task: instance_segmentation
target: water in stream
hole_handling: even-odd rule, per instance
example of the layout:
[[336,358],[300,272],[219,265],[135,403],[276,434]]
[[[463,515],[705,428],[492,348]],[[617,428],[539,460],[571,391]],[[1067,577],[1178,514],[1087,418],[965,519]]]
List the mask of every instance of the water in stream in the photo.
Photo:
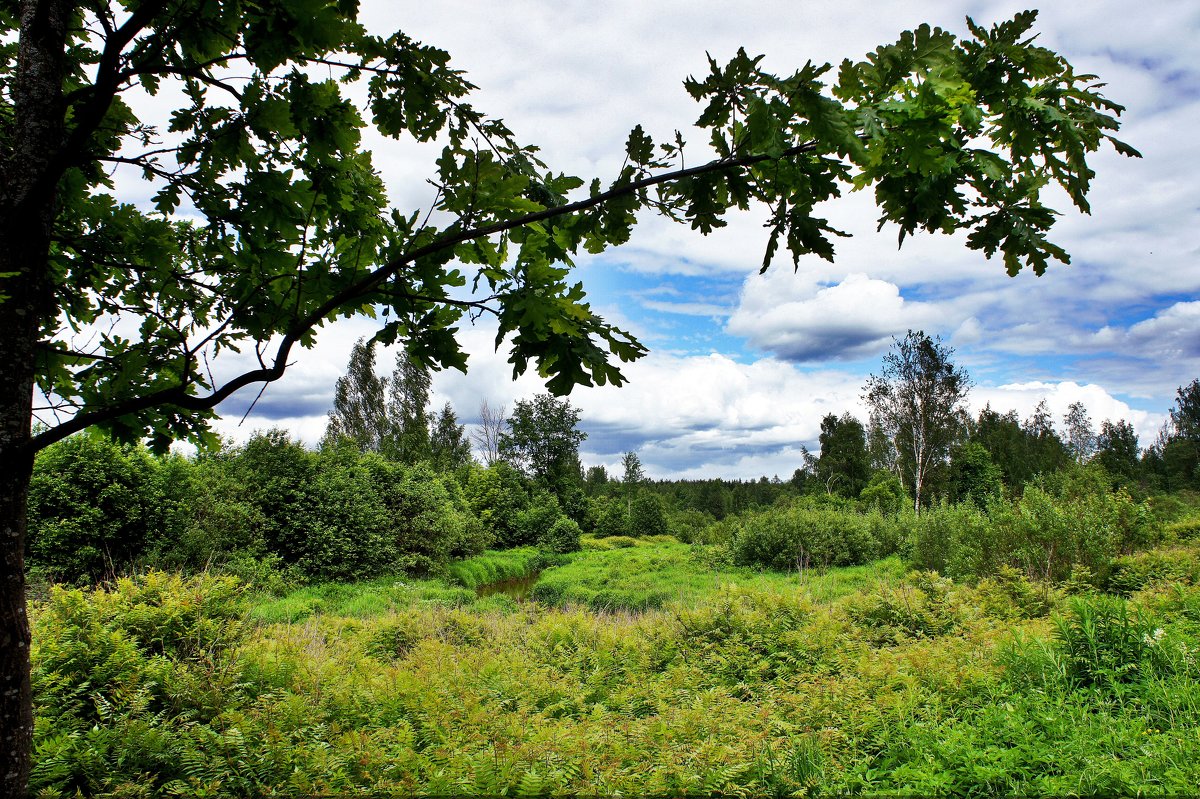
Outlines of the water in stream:
[[525,600],[540,576],[540,572],[534,572],[530,574],[520,577],[511,578],[479,586],[476,588],[477,597],[482,598],[498,594],[504,594],[518,601]]

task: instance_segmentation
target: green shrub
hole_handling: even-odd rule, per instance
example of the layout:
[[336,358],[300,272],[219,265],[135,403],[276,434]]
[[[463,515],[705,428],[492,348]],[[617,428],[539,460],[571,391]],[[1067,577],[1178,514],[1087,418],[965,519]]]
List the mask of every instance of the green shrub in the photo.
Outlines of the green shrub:
[[913,547],[914,529],[917,518],[911,510],[903,508],[897,513],[884,513],[874,509],[869,511],[865,516],[871,538],[877,543],[879,558],[899,554],[906,558],[911,556]]
[[1008,565],[1001,565],[995,575],[981,579],[976,587],[976,594],[982,610],[989,615],[1006,619],[1043,617],[1049,613],[1052,602],[1050,587],[1045,584],[1033,584],[1024,573]]
[[517,515],[515,526],[515,541],[523,546],[534,545],[547,534],[557,521],[564,516],[556,496],[548,492],[539,492],[532,497],[528,506]]
[[580,542],[581,531],[578,524],[573,520],[563,515],[546,531],[539,538],[537,542],[539,548],[552,553],[566,553],[579,551],[581,547]]
[[268,553],[264,532],[263,510],[253,501],[252,483],[236,470],[236,451],[223,450],[215,453],[201,453],[190,463],[178,457],[163,461],[173,495],[184,498],[179,504],[187,509],[171,527],[176,534],[159,536],[146,559],[157,568],[178,569],[194,572],[214,568],[237,574],[252,560],[279,558]]
[[309,494],[315,482],[317,468],[315,456],[304,448],[300,442],[291,439],[285,431],[275,429],[253,435],[240,450],[233,453],[233,478],[245,486],[247,502],[252,506],[258,528],[257,532],[270,552],[277,554],[288,564],[296,564],[307,556],[314,521],[312,510],[319,500]]
[[1200,516],[1191,516],[1168,524],[1163,529],[1163,533],[1166,540],[1189,541],[1200,538]]
[[464,493],[468,506],[480,521],[485,529],[492,534],[496,546],[506,548],[533,543],[523,539],[518,522],[519,514],[529,506],[529,497],[519,473],[509,464],[501,461],[485,468],[477,466],[471,467],[465,484]]
[[914,535],[911,564],[918,569],[933,570],[960,580],[993,573],[1001,561],[987,516],[973,502],[955,505],[939,504],[924,510],[914,521]]
[[596,501],[596,521],[594,533],[598,538],[629,535],[629,519],[625,500],[618,498],[606,498]]
[[845,606],[848,617],[863,630],[867,640],[875,644],[888,645],[902,642],[911,638],[927,638],[945,634],[955,628],[959,622],[958,614],[952,598],[953,581],[932,572],[915,572],[909,575],[908,583],[897,587],[882,587],[870,593],[852,598]]
[[641,536],[666,535],[669,531],[662,497],[649,491],[641,490],[634,498],[629,513],[628,527],[630,535]]
[[158,537],[171,537],[175,532],[169,528],[176,506],[176,495],[164,490],[163,477],[179,476],[173,471],[165,474],[144,447],[119,445],[94,432],[72,436],[43,450],[37,456],[29,488],[28,517],[28,555],[30,562],[57,580],[73,583],[92,582],[130,570]]
[[969,442],[954,448],[951,454],[949,490],[951,501],[956,503],[969,502],[982,509],[1003,495],[1002,470],[994,462],[990,453],[981,443]]
[[613,548],[606,539],[599,539],[592,535],[582,535],[580,541],[582,551],[607,551]]
[[1200,557],[1195,550],[1183,548],[1155,550],[1118,557],[1114,561],[1105,586],[1109,592],[1126,597],[1154,582],[1167,581],[1177,581],[1190,584],[1200,582]]
[[491,542],[491,537],[472,512],[452,477],[438,475],[426,463],[408,467],[371,454],[363,459],[371,472],[375,492],[381,497],[386,514],[380,531],[390,539],[383,545],[395,553],[391,562],[382,564],[380,571],[400,569],[417,574],[430,573],[452,558],[462,558],[480,554]]
[[698,543],[702,536],[705,529],[715,523],[715,519],[711,514],[704,511],[689,508],[668,513],[667,526],[670,534],[684,543]]
[[908,496],[898,475],[889,470],[876,470],[872,475],[868,484],[861,492],[859,496],[860,503],[869,509],[884,514],[898,514],[905,510],[911,509],[912,501]]
[[737,565],[786,571],[801,570],[811,567],[843,566],[864,563],[878,556],[878,543],[872,538],[870,526],[861,514],[825,508],[814,508],[798,505],[787,508],[777,508],[743,517],[736,527],[730,546],[732,560]]
[[991,515],[993,540],[1004,561],[1022,569],[1033,578],[1059,583],[1069,578],[1076,566],[1084,566],[1100,580],[1104,580],[1116,556],[1147,544],[1151,539],[1151,520],[1147,507],[1136,503],[1123,490],[1114,493],[1101,489],[1096,494],[1077,490],[1078,483],[1067,483],[1057,495],[1037,486],[1028,486],[1017,504],[993,506]]
[[1135,503],[1125,491],[1111,491],[1103,474],[1093,469],[1076,469],[1071,475],[1059,476],[1040,485],[1028,485],[1017,501],[995,500],[988,505],[986,514],[972,503],[934,506],[917,519],[911,563],[919,568],[936,570],[960,580],[977,579],[996,574],[1005,565],[1020,569],[1032,579],[1059,584],[1087,572],[1090,582],[1103,583],[1116,557],[1154,542],[1152,517],[1146,504]]

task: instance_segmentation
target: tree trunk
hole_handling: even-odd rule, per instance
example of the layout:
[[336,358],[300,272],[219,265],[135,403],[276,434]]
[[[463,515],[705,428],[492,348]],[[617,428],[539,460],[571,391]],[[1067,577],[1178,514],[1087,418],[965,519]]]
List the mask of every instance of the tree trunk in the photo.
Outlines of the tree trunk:
[[[6,424],[3,431],[4,441],[0,445],[0,585],[0,795],[7,797],[24,797],[31,764],[33,721],[30,675],[30,630],[26,607],[24,559],[26,508],[31,462],[30,456],[13,454],[9,434],[12,426]],[[26,392],[25,413],[26,427],[25,444],[28,442],[29,396]],[[7,363],[8,347],[0,349],[0,363]],[[12,393],[11,385],[6,380],[3,392],[6,400]],[[5,401],[2,414],[8,422],[10,405]]]
[[54,216],[64,130],[63,82],[65,69],[65,41],[72,5],[68,0],[24,0],[20,4],[20,31],[16,73],[11,83],[13,112],[0,153],[0,280],[0,486],[0,796],[17,798],[26,796],[32,758],[33,723],[30,649],[31,637],[25,592],[26,512],[33,457],[30,440],[35,355],[42,319],[55,317],[56,300],[47,287],[49,244]]
[[26,543],[27,503],[33,460],[31,437],[32,399],[39,311],[46,298],[39,296],[40,274],[44,272],[47,258],[44,238],[37,236],[37,227],[21,229],[22,214],[14,214],[0,221],[0,273],[17,273],[16,277],[0,282],[0,289],[9,296],[0,303],[0,424],[0,797],[24,797],[31,764],[33,721],[30,676],[30,632],[26,601],[24,554]]
[[35,345],[38,335],[39,280],[35,277],[45,271],[46,258],[45,239],[36,235],[37,228],[21,230],[22,215],[15,213],[0,221],[0,273],[16,273],[15,277],[0,281],[0,290],[9,296],[0,303],[0,412],[0,797],[24,797],[31,763],[33,721],[30,679],[30,632],[26,602],[24,554],[26,544],[27,500],[32,469],[31,424]]

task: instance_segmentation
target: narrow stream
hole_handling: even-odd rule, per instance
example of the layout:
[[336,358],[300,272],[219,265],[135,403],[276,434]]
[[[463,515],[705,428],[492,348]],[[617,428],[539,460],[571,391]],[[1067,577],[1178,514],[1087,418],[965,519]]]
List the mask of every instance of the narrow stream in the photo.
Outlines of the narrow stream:
[[482,598],[498,594],[504,594],[522,602],[525,599],[540,576],[540,572],[534,572],[526,576],[512,578],[478,586],[476,590],[477,597]]

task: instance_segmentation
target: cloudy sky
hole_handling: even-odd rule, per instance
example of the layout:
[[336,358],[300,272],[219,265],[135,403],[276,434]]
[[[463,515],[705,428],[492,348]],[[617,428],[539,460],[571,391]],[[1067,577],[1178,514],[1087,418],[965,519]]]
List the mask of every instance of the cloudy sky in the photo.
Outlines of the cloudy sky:
[[[1094,421],[1125,418],[1149,444],[1181,385],[1200,375],[1200,179],[1193,138],[1200,119],[1200,4],[1171,1],[1054,3],[1040,12],[1040,42],[1108,82],[1106,95],[1127,107],[1121,136],[1144,153],[1140,162],[1102,151],[1096,158],[1091,217],[1065,211],[1052,237],[1074,255],[1070,268],[1054,264],[1046,276],[1006,277],[1002,266],[964,248],[961,239],[918,237],[897,250],[895,229],[875,231],[876,214],[866,193],[851,195],[824,209],[834,223],[855,236],[839,242],[835,265],[813,258],[757,275],[765,240],[761,215],[746,214],[710,237],[648,217],[627,246],[578,262],[578,273],[600,314],[635,332],[653,352],[627,369],[628,387],[577,390],[570,399],[583,413],[583,463],[616,466],[623,451],[637,449],[651,476],[787,477],[800,463],[800,446],[814,449],[821,416],[848,411],[865,418],[858,396],[895,337],[911,328],[942,336],[975,380],[970,404],[1027,413],[1044,397],[1059,420],[1070,402],[1084,400]],[[965,16],[990,25],[1026,7],[1008,2],[796,2],[671,0],[378,2],[365,0],[365,19],[375,31],[404,30],[416,39],[443,47],[479,88],[474,105],[505,120],[521,140],[538,144],[554,170],[606,181],[618,170],[628,130],[639,123],[660,141],[689,127],[700,111],[681,87],[683,78],[706,72],[706,51],[723,63],[742,45],[778,73],[816,62],[856,58],[924,21],[963,33]],[[337,323],[241,419],[254,390],[225,403],[219,430],[240,440],[259,428],[281,425],[310,443],[321,437],[334,386],[355,339],[374,330],[367,320]],[[493,330],[481,325],[461,332],[471,356],[469,374],[441,373],[434,378],[435,403],[452,402],[463,421],[473,421],[481,400],[507,406],[542,389],[533,376],[513,382],[503,354],[492,352]],[[385,143],[375,153],[395,205],[410,210],[429,205],[432,150]],[[394,356],[380,355],[382,372]]]

